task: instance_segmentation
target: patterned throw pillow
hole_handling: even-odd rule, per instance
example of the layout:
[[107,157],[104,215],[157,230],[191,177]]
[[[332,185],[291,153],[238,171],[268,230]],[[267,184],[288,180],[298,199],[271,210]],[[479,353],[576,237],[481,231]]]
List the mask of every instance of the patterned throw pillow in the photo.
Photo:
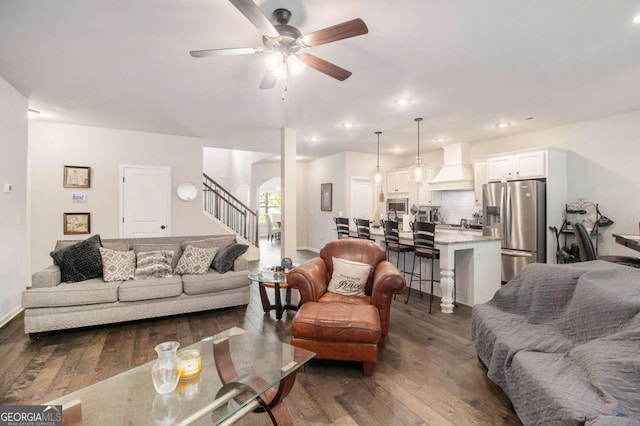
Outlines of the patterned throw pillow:
[[187,245],[174,271],[177,274],[206,274],[216,253],[217,249],[215,248],[201,248],[190,245]]
[[344,295],[353,296],[365,296],[365,289],[371,266],[368,264],[332,257],[333,267],[333,274],[328,287],[328,291]]
[[220,273],[225,273],[232,269],[236,259],[243,254],[248,250],[249,246],[243,244],[233,243],[219,250],[215,257],[213,261],[213,268]]
[[102,274],[102,261],[99,249],[101,245],[100,235],[96,234],[88,239],[78,242],[58,250],[51,252],[50,255],[54,260],[55,264],[60,267],[62,282],[78,282],[98,277]]
[[136,256],[134,250],[126,251],[117,251],[101,247],[99,250],[102,260],[104,282],[121,281],[132,279],[133,280],[136,268]]
[[173,251],[165,250],[155,250],[157,251],[141,252],[137,252],[137,267],[135,273],[135,279],[159,278],[170,277],[172,274],[172,268],[171,266],[174,253]]

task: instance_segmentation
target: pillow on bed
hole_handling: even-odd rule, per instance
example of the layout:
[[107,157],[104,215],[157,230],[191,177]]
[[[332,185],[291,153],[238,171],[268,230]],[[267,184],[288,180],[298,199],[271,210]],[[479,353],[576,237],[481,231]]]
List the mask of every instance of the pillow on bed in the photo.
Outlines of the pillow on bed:
[[102,259],[99,250],[101,246],[100,235],[96,234],[88,239],[78,242],[56,251],[51,252],[50,255],[54,260],[55,264],[60,267],[62,282],[78,282],[101,276],[103,271]]
[[332,257],[333,269],[333,274],[328,286],[328,291],[339,294],[350,296],[357,296],[361,297],[365,296],[365,288],[371,267],[369,264]]

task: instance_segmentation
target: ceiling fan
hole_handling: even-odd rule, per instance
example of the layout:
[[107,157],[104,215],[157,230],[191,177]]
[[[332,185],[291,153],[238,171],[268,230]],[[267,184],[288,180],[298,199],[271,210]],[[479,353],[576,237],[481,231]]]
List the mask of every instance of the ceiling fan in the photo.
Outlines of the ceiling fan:
[[251,48],[227,48],[190,51],[191,56],[198,58],[202,57],[269,53],[266,60],[267,70],[260,85],[260,89],[269,89],[275,86],[277,79],[284,79],[301,71],[305,65],[336,79],[342,81],[351,76],[351,72],[334,64],[309,53],[298,53],[303,49],[369,33],[365,23],[359,18],[354,19],[304,35],[295,27],[288,24],[291,14],[289,10],[281,8],[275,10],[272,15],[273,23],[265,16],[253,0],[229,0],[263,35],[263,47]]

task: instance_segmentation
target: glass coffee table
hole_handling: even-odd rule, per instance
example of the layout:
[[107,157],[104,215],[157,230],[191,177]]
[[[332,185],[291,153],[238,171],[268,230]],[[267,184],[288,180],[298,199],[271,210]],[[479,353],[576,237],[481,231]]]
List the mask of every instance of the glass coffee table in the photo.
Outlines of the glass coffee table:
[[233,328],[221,334],[208,338],[182,349],[196,349],[200,351],[202,360],[202,372],[190,379],[181,379],[173,392],[163,395],[156,393],[151,376],[151,368],[155,360],[47,403],[47,405],[62,405],[64,426],[79,424],[90,425],[112,425],[119,424],[150,425],[165,424],[188,425],[192,424],[223,425],[231,424],[252,411],[269,413],[274,424],[291,424],[291,419],[283,400],[290,392],[295,380],[297,370],[316,355],[312,352],[261,336],[251,336],[239,328]]
[[[286,282],[286,273],[280,271],[276,271],[274,267],[259,270],[248,275],[250,280],[258,282],[261,300],[264,312],[267,313],[274,309],[276,310],[276,315],[277,321],[281,319],[285,309],[297,311],[300,306],[291,304],[291,289]],[[271,304],[266,291],[266,287],[274,289],[275,295],[275,303]],[[286,289],[285,304],[282,304],[280,290]]]

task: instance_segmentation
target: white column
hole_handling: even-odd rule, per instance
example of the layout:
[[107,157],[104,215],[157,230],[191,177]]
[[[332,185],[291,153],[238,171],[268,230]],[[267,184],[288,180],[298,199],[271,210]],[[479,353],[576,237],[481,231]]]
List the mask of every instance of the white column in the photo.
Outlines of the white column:
[[281,256],[291,258],[293,262],[296,262],[297,231],[296,220],[296,130],[284,127],[281,131],[281,170],[282,192],[282,224],[283,228],[281,234]]

